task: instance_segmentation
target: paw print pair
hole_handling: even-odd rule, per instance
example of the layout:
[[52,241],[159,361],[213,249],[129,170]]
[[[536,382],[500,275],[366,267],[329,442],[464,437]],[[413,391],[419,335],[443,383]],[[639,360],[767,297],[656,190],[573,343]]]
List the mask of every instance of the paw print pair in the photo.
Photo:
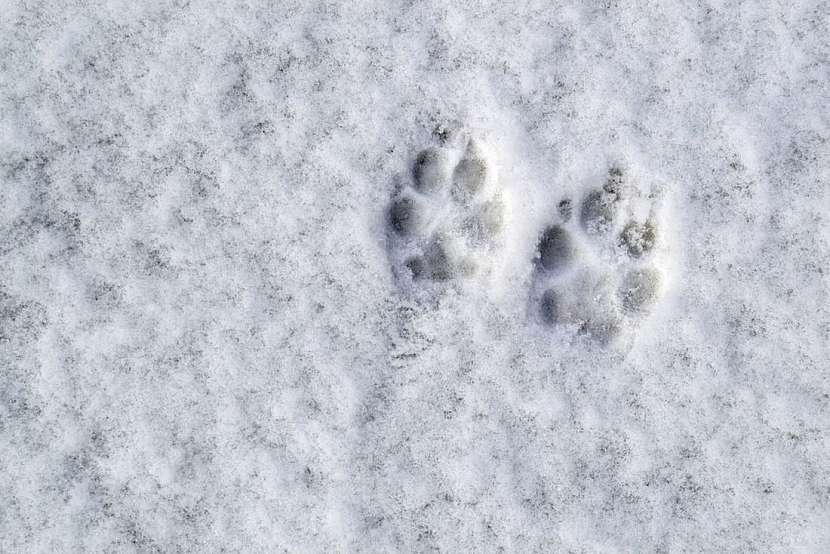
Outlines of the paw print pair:
[[[531,292],[532,311],[546,325],[568,327],[603,343],[611,342],[627,326],[635,326],[637,321],[647,314],[662,292],[662,277],[655,254],[660,241],[657,207],[653,197],[646,196],[630,182],[622,169],[613,166],[601,186],[590,190],[580,199],[564,198],[559,201],[549,223],[541,232],[536,245]],[[486,274],[502,251],[506,211],[505,195],[489,157],[480,143],[468,137],[454,146],[430,147],[418,153],[405,183],[396,192],[388,211],[390,255],[396,276],[403,288],[417,293],[460,284]]]

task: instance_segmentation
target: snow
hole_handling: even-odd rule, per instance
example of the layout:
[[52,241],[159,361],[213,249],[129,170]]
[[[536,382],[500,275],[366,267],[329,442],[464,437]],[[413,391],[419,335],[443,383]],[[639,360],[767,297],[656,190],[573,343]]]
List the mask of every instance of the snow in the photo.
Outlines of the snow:
[[[0,2],[0,499],[0,552],[258,552],[825,551],[830,543],[830,224],[829,18],[825,2],[382,2]],[[446,283],[402,283],[388,210],[398,187],[410,186],[416,155],[456,132],[481,142],[506,200],[506,225],[491,250],[469,247],[482,272]],[[625,167],[626,193],[618,226],[654,212],[660,231],[655,253],[632,262],[611,236],[593,236],[579,225],[580,203],[617,166]],[[624,314],[619,335],[606,343],[580,331],[578,320],[618,308],[614,285],[641,264],[656,267],[662,277],[659,297],[644,313]],[[540,236],[567,197],[575,209],[568,228],[580,250],[572,269],[550,277],[534,260]],[[539,321],[538,297],[547,286],[569,295],[576,315],[557,325]]]

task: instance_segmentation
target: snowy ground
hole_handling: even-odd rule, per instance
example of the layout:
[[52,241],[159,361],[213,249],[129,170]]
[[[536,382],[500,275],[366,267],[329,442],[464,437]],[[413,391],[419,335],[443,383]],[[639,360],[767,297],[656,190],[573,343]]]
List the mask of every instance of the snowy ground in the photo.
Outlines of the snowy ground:
[[[266,2],[48,2],[0,0],[0,551],[5,552],[801,552],[826,552],[830,543],[830,8],[826,1],[666,2]],[[457,158],[466,135],[480,141],[506,216],[497,238],[470,252],[480,270],[472,277],[406,281],[399,238],[389,224],[390,201],[413,187],[411,168],[419,152],[444,140]],[[618,337],[604,342],[579,329],[580,318],[621,300],[596,294],[585,283],[619,283],[630,264],[612,238],[592,237],[579,226],[580,203],[618,164],[659,223],[658,245],[648,261],[661,275],[660,293],[647,312],[622,320]],[[551,326],[539,318],[540,295],[547,285],[536,246],[566,197],[574,201],[569,233],[577,247],[568,284],[554,285],[572,297],[575,316]],[[428,217],[444,218],[440,196]]]

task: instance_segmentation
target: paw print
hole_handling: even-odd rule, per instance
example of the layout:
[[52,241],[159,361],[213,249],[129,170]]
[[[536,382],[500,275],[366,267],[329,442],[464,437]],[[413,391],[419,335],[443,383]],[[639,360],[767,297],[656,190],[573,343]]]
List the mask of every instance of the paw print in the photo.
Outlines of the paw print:
[[554,218],[541,234],[536,250],[532,302],[537,308],[539,317],[546,325],[568,327],[603,344],[612,343],[625,328],[632,329],[649,314],[663,293],[663,278],[660,265],[659,203],[657,194],[645,194],[629,180],[622,169],[612,166],[602,186],[588,191],[581,200],[575,214],[573,201],[568,197],[560,201]]
[[487,273],[495,251],[500,245],[500,239],[505,221],[505,201],[493,165],[483,146],[473,138],[462,137],[455,146],[450,145],[430,147],[420,152],[413,162],[411,173],[395,195],[388,210],[389,240],[389,251],[393,269],[399,282],[406,288],[432,289],[443,284],[458,283]]

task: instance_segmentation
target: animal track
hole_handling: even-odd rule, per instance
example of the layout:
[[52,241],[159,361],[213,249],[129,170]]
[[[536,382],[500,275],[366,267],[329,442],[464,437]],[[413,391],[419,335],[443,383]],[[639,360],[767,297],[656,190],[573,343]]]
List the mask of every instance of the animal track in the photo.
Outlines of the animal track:
[[559,202],[554,220],[544,229],[537,244],[532,299],[541,320],[548,325],[567,326],[604,344],[612,342],[624,328],[636,326],[637,320],[648,314],[661,294],[663,279],[657,264],[656,251],[660,239],[655,195],[646,195],[631,183],[620,168],[612,167],[602,187],[589,191],[579,204],[578,218],[573,218],[573,203],[569,197]]
[[426,289],[438,286],[442,283],[459,282],[487,272],[499,243],[505,219],[505,202],[494,168],[481,144],[472,138],[462,137],[453,145],[430,147],[420,152],[416,157],[409,177],[397,191],[388,210],[389,252],[395,274],[402,285],[409,287],[416,283]]
[[[611,343],[626,329],[632,329],[649,313],[662,294],[664,280],[660,265],[661,244],[658,197],[641,189],[620,168],[611,167],[602,185],[590,190],[581,199],[561,198],[550,221],[541,233],[537,244],[531,298],[534,313],[547,325],[571,329],[603,344]],[[415,156],[410,172],[398,186],[387,213],[389,255],[396,278],[403,288],[418,295],[441,290],[487,274],[502,257],[502,233],[506,217],[505,199],[492,164],[481,144],[469,137],[461,137],[439,146],[428,147]]]

